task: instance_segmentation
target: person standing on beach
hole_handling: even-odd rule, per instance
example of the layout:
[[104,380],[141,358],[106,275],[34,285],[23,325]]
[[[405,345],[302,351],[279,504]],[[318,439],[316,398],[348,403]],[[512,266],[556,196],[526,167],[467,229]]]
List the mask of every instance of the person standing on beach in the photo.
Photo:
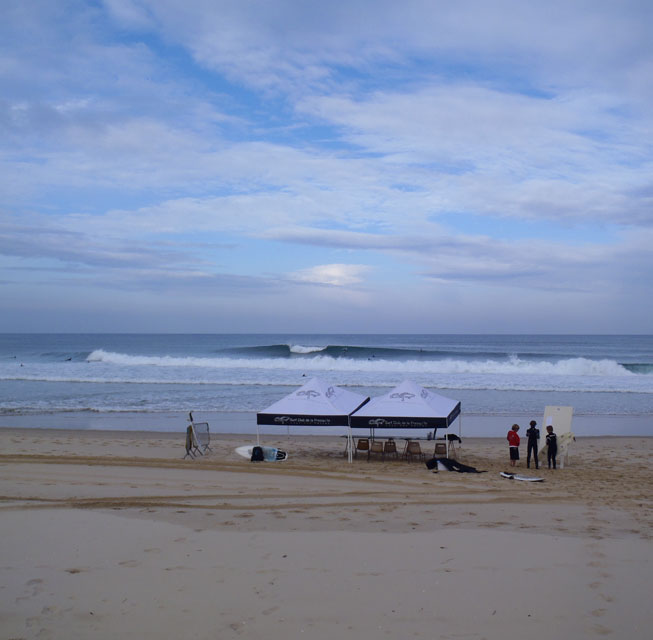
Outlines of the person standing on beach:
[[557,443],[557,435],[554,433],[552,424],[546,427],[547,433],[546,437],[547,449],[547,456],[548,466],[549,470],[553,465],[553,469],[556,469]]
[[528,438],[527,445],[527,468],[530,468],[531,453],[533,453],[535,468],[539,469],[538,454],[538,442],[540,438],[540,434],[539,429],[536,428],[536,421],[532,420],[530,423],[530,428],[525,432]]
[[507,435],[507,439],[509,444],[510,458],[510,465],[514,467],[516,464],[516,462],[519,458],[519,451],[520,439],[518,433],[517,433],[520,427],[516,424],[513,424]]

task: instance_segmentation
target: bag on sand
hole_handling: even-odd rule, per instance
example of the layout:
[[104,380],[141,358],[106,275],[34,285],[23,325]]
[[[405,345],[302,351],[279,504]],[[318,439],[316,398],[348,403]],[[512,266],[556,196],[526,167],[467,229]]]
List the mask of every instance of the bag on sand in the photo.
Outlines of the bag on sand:
[[258,446],[255,446],[252,450],[251,461],[253,462],[264,461],[264,453],[262,447]]
[[425,463],[428,469],[433,470],[437,469],[441,470],[454,471],[461,473],[483,473],[486,471],[480,471],[473,467],[461,463],[455,460],[447,458],[433,458]]
[[436,457],[426,461],[425,463],[428,469],[431,470],[436,469],[437,471],[437,461]]

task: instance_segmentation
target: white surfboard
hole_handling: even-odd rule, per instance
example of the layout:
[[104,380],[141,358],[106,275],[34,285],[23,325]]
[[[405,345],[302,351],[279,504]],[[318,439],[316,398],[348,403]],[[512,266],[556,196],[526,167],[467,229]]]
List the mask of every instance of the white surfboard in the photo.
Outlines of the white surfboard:
[[[264,461],[269,462],[278,462],[287,460],[288,456],[287,452],[277,448],[273,447],[262,446]],[[235,451],[238,455],[251,460],[253,450],[256,445],[246,445],[235,448]]]
[[570,445],[575,439],[572,429],[573,407],[563,406],[546,406],[542,425],[539,454],[540,458],[546,460],[547,453],[546,434],[546,426],[550,425],[554,427],[554,431],[557,436],[557,442],[558,446],[557,455],[558,465],[562,470],[568,460]]
[[500,475],[505,478],[522,481],[535,482],[543,482],[544,480],[543,478],[527,476],[523,476],[518,474],[514,474],[505,472],[501,472]]

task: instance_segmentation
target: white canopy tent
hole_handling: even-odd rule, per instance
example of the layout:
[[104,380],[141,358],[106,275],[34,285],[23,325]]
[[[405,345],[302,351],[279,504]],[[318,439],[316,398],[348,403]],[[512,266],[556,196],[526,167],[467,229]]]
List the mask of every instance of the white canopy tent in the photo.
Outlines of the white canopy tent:
[[424,428],[435,431],[439,429],[447,429],[460,414],[461,410],[461,402],[445,397],[428,390],[416,383],[406,380],[385,394],[372,399],[352,414],[350,421],[350,428],[369,428],[373,435],[374,429],[417,429]]
[[[316,377],[311,379],[300,388],[276,402],[257,414],[257,443],[259,439],[258,425],[301,426],[342,426],[349,427],[350,415],[369,401],[369,397],[330,384]],[[349,440],[351,446],[351,430],[349,429]]]

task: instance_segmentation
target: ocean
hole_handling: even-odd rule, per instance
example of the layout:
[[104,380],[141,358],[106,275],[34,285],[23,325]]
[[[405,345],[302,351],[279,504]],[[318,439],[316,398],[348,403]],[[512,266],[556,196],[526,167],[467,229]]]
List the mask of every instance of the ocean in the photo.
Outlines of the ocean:
[[637,424],[636,435],[653,434],[653,336],[517,335],[396,335],[224,334],[209,335],[115,334],[0,334],[0,426],[71,426],[75,428],[140,428],[157,430],[184,429],[182,417],[192,410],[198,415],[244,415],[254,427],[251,416],[287,394],[314,375],[368,396],[380,395],[407,378],[443,395],[460,400],[464,417],[495,419],[519,416],[541,416],[545,405],[573,406],[575,417],[584,417],[585,424],[606,422]]

